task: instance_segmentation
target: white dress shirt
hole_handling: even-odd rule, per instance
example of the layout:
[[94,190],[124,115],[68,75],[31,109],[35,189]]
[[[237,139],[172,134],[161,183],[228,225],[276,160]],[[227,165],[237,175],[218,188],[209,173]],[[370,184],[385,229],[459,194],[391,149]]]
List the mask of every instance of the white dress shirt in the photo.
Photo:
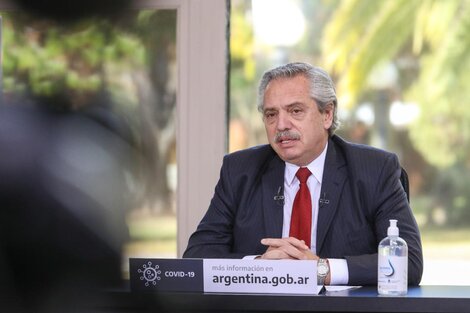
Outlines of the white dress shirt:
[[[322,180],[328,143],[325,147],[319,156],[306,166],[312,174],[308,178],[307,183],[310,193],[312,201],[312,212],[311,245],[311,249],[314,254],[316,254],[316,242],[317,226],[319,203]],[[290,226],[293,204],[296,194],[300,187],[300,182],[296,176],[299,166],[286,162],[284,177],[284,196],[283,221],[282,237],[284,238],[289,237]],[[330,267],[330,285],[344,285],[348,283],[348,274],[347,261],[344,259],[328,259]]]

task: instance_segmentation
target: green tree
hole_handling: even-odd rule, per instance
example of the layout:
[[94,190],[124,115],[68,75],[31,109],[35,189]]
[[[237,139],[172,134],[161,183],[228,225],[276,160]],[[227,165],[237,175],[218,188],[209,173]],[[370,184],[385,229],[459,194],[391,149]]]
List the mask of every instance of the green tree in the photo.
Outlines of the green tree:
[[78,110],[88,103],[87,99],[104,90],[112,96],[113,102],[112,110],[127,121],[132,131],[134,142],[141,152],[138,164],[139,179],[134,181],[136,195],[145,202],[139,204],[158,212],[172,210],[172,197],[169,190],[166,167],[169,160],[174,157],[175,139],[176,86],[170,84],[176,78],[170,77],[169,68],[174,67],[176,60],[176,12],[172,10],[142,10],[131,11],[120,19],[115,21],[93,18],[64,25],[53,21],[28,16],[23,13],[10,13],[2,12],[3,22],[3,91],[6,96],[23,94],[33,98],[51,98],[60,95],[67,105],[66,110]]
[[[343,101],[352,108],[369,90],[368,81],[372,72],[383,62],[392,62],[399,70],[401,77],[400,91],[405,101],[414,102],[420,107],[420,117],[409,126],[409,137],[414,147],[420,152],[424,159],[438,169],[433,190],[443,190],[443,184],[452,184],[459,193],[449,194],[445,205],[452,213],[454,223],[466,221],[458,220],[463,214],[453,214],[469,204],[468,186],[462,176],[468,176],[470,164],[470,108],[467,104],[470,99],[468,84],[470,80],[470,1],[410,0],[383,0],[379,1],[345,0],[338,2],[338,7],[327,26],[323,36],[323,48],[326,66],[339,80],[338,88],[340,94],[345,95]],[[437,199],[441,195],[433,195]]]
[[367,82],[372,71],[383,62],[392,61],[399,67],[411,57],[419,66],[417,77],[413,84],[404,86],[406,99],[417,103],[421,108],[421,115],[418,121],[411,126],[410,133],[413,143],[429,162],[440,167],[445,167],[468,158],[467,152],[470,144],[470,125],[467,121],[470,116],[470,107],[463,104],[470,100],[470,92],[466,86],[470,73],[470,1],[410,0],[389,0],[375,1],[347,0],[340,2],[338,8],[327,26],[323,38],[325,63],[329,70],[339,77],[339,89],[350,107],[368,90]]
[[252,145],[260,138],[259,134],[255,134],[252,138],[247,138],[247,133],[255,133],[258,129],[262,128],[262,123],[261,118],[257,111],[256,106],[257,97],[256,90],[253,86],[256,85],[257,63],[255,55],[254,35],[251,20],[246,16],[251,15],[251,3],[243,0],[235,0],[231,1],[230,34],[230,100],[229,150],[235,150],[244,148],[248,145]]

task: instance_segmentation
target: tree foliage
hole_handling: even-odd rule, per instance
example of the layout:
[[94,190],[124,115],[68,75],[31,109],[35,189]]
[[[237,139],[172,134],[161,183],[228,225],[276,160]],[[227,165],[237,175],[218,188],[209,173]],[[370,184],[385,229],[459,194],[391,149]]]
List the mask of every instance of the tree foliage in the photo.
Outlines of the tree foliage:
[[410,135],[417,148],[424,154],[431,163],[443,168],[459,163],[464,163],[468,162],[470,147],[470,108],[467,104],[470,100],[470,92],[468,85],[470,78],[470,3],[466,1],[436,1],[421,8],[422,41],[428,45],[428,51],[424,51],[417,46],[417,52],[422,51],[421,68],[419,79],[409,90],[407,96],[417,102],[421,108],[421,115],[417,122],[411,126]]
[[367,82],[371,73],[378,64],[385,61],[393,61],[399,69],[408,58],[413,58],[420,66],[413,84],[401,86],[405,91],[405,100],[417,103],[421,109],[421,116],[410,128],[410,136],[415,146],[430,163],[439,167],[446,167],[467,160],[470,142],[470,108],[466,104],[470,99],[470,91],[466,85],[470,77],[470,1],[412,0],[392,0],[374,1],[346,0],[340,2],[338,8],[327,26],[323,39],[323,45],[327,67],[339,77],[339,93],[345,95],[343,100],[351,107],[367,91]]
[[138,37],[134,35],[123,33],[106,21],[92,20],[83,21],[77,24],[62,26],[49,21],[33,19],[25,19],[12,14],[7,14],[4,19],[3,36],[4,53],[3,68],[3,87],[5,93],[26,93],[32,96],[52,96],[58,93],[68,93],[72,95],[95,92],[103,88],[107,81],[106,69],[124,65],[133,66],[144,66],[144,53]]
[[469,224],[468,206],[470,199],[468,179],[470,167],[470,108],[467,104],[470,100],[470,90],[467,85],[470,80],[470,1],[410,0],[387,0],[375,1],[345,0],[337,2],[338,7],[327,26],[323,38],[323,48],[327,66],[339,79],[339,94],[347,95],[344,100],[349,106],[354,106],[371,89],[368,85],[372,72],[383,62],[390,62],[397,68],[400,76],[397,94],[402,101],[416,104],[420,110],[420,116],[409,125],[407,134],[413,146],[430,166],[421,169],[420,174],[423,179],[423,194],[417,201],[426,200],[426,205],[420,209],[428,216],[428,222],[433,223],[433,212],[445,208],[447,223],[451,225]]
[[3,91],[6,96],[24,96],[32,98],[50,98],[59,97],[60,101],[45,101],[58,106],[65,102],[64,108],[71,111],[81,109],[88,104],[87,99],[105,91],[114,100],[108,109],[125,121],[133,136],[132,140],[142,157],[138,161],[140,169],[139,181],[133,181],[134,189],[140,199],[146,202],[141,204],[158,212],[173,210],[168,183],[166,165],[174,154],[175,143],[176,78],[169,73],[175,68],[176,56],[176,10],[151,10],[129,11],[119,19],[113,20],[95,17],[75,21],[63,24],[56,21],[29,16],[23,12],[8,13],[2,12],[3,22]]

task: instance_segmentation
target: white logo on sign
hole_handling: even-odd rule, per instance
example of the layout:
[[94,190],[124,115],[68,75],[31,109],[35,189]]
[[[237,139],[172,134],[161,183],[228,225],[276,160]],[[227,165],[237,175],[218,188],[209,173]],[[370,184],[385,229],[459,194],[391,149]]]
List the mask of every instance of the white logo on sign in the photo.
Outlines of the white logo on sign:
[[138,268],[138,273],[141,273],[140,280],[145,280],[145,285],[146,287],[150,285],[150,284],[155,285],[156,285],[156,280],[160,280],[162,278],[159,276],[162,272],[159,269],[159,265],[156,265],[152,267],[152,263],[150,260],[147,264],[143,264],[142,268]]

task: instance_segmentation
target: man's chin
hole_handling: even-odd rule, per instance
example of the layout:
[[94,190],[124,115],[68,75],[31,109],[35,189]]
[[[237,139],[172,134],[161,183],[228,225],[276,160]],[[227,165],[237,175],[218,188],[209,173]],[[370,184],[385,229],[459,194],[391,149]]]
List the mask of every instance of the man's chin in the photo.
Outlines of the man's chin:
[[292,146],[287,147],[283,147],[277,143],[272,144],[271,142],[272,149],[273,148],[277,154],[282,160],[286,162],[293,163],[296,159],[300,157],[299,152],[295,151],[295,147],[290,147]]
[[299,157],[300,156],[292,154],[286,153],[280,153],[278,152],[279,157],[284,161],[289,163],[296,164],[298,163]]

